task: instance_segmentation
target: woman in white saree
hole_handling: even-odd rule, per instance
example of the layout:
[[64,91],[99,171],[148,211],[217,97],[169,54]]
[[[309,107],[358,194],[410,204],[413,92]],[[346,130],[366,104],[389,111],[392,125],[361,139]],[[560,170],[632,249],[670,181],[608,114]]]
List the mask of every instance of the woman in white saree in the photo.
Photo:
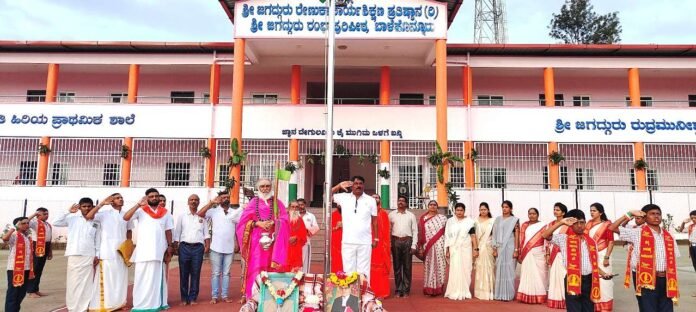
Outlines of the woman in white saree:
[[479,216],[475,224],[475,229],[479,251],[479,255],[475,262],[475,280],[474,295],[477,299],[484,300],[493,300],[493,296],[495,275],[495,259],[493,255],[492,243],[492,239],[491,235],[494,221],[490,212],[489,205],[485,202],[481,202],[479,209]]
[[462,300],[472,298],[470,290],[473,265],[473,259],[478,256],[478,250],[475,232],[475,223],[472,219],[465,216],[465,206],[462,202],[455,205],[455,215],[447,220],[445,238],[446,257],[449,263],[449,276],[446,290],[445,297],[454,300]]
[[545,303],[547,299],[548,275],[548,268],[546,263],[545,250],[545,241],[541,235],[546,228],[545,224],[539,221],[539,211],[535,208],[529,208],[528,213],[529,221],[523,223],[521,227],[520,244],[522,247],[518,261],[521,265],[520,282],[516,296],[516,300],[524,303],[533,304],[541,304]]

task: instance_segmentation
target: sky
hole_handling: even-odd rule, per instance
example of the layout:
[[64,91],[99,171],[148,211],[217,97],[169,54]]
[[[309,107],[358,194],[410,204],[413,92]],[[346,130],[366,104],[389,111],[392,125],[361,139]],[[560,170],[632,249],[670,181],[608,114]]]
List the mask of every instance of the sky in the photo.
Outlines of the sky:
[[[127,41],[208,42],[233,40],[233,26],[217,0],[0,0],[0,40]],[[617,11],[623,28],[622,43],[639,44],[696,44],[696,0],[594,0],[595,11],[600,14]],[[565,0],[505,0],[506,4],[508,43],[555,43],[556,41],[548,36],[548,25],[553,13],[557,13]],[[473,43],[474,0],[465,0],[448,33],[448,43]]]

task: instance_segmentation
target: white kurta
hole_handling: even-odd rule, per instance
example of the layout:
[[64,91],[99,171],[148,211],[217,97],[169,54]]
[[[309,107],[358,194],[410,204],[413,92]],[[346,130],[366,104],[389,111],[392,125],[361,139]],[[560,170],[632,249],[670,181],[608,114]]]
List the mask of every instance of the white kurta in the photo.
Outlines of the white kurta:
[[311,236],[315,234],[319,231],[319,227],[315,216],[311,213],[307,211],[302,217],[304,223],[309,235],[307,241],[302,250],[303,254],[303,273],[309,273],[311,262]]
[[174,228],[173,219],[170,214],[166,214],[162,217],[158,219],[154,219],[141,209],[138,209],[135,213],[131,220],[138,220],[137,232],[138,230],[136,248],[132,256],[131,261],[135,263],[135,277],[133,289],[133,307],[132,311],[156,311],[163,310],[168,308],[167,299],[167,285],[165,279],[166,273],[163,258],[167,248],[167,243],[165,235],[165,230],[171,230]]
[[99,257],[100,262],[96,269],[95,276],[95,290],[90,303],[90,310],[103,311],[112,311],[117,310],[126,305],[127,301],[128,275],[128,269],[123,260],[123,258],[116,252],[122,242],[126,240],[126,232],[132,228],[132,223],[123,220],[124,210],[119,211],[111,207],[103,207],[95,216],[95,221],[101,223],[101,245]]
[[470,291],[473,262],[473,249],[470,231],[475,225],[475,221],[469,218],[458,219],[455,215],[447,221],[445,229],[445,247],[449,249],[450,261],[447,288],[444,297],[455,300],[461,300],[473,298]]
[[66,292],[66,306],[69,311],[76,311],[81,312],[87,310],[93,294],[94,287],[94,271],[93,262],[95,257],[99,254],[100,238],[100,233],[99,224],[91,220],[86,220],[80,212],[72,213],[67,213],[62,215],[54,222],[54,226],[59,227],[68,227],[68,242],[66,248],[65,254],[68,258],[67,264],[66,281],[66,287],[69,291]]

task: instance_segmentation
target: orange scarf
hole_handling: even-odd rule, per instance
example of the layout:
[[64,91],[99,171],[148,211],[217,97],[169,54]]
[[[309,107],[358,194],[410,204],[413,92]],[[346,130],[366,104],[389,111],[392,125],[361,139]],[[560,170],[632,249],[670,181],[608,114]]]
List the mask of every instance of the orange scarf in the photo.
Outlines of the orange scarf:
[[606,249],[609,241],[605,237],[605,232],[608,228],[611,223],[610,221],[601,221],[600,219],[599,223],[595,223],[591,221],[587,223],[585,234],[589,234],[591,228],[595,226],[599,226],[598,230],[595,233],[592,237],[597,244],[597,247],[599,251]]
[[[580,235],[571,232],[567,236],[567,290],[570,295],[580,295],[581,293],[582,276],[581,269],[582,265],[581,244]],[[592,281],[590,299],[594,302],[599,302],[601,295],[599,281],[599,272],[597,259],[598,257],[596,244],[592,238],[588,235],[584,233],[584,238],[587,244],[592,268]]]
[[[26,255],[26,243],[25,239],[29,240],[27,236],[26,238],[22,233],[16,232],[15,254],[13,274],[13,287],[19,287],[23,285],[25,281],[24,278],[24,271]],[[28,256],[29,262],[30,272],[29,279],[34,279],[33,260],[31,251]]]
[[157,211],[153,211],[151,207],[148,205],[142,206],[142,210],[146,213],[151,217],[155,219],[159,219],[163,217],[167,212],[166,208],[162,207],[157,207]]
[[634,247],[632,244],[629,244],[628,251],[627,262],[625,272],[624,286],[626,289],[630,288],[631,276],[631,262],[632,254]]
[[[651,229],[646,224],[641,228],[640,245],[640,250],[639,263],[637,266],[637,277],[636,294],[640,296],[642,288],[655,289],[656,275],[655,239]],[[666,231],[662,230],[666,254],[666,260],[667,270],[666,274],[667,282],[667,297],[672,299],[676,304],[679,295],[676,268],[675,251],[674,238]]]
[[39,220],[37,220],[37,239],[35,252],[38,257],[42,257],[45,255],[46,249],[46,226],[43,221]]

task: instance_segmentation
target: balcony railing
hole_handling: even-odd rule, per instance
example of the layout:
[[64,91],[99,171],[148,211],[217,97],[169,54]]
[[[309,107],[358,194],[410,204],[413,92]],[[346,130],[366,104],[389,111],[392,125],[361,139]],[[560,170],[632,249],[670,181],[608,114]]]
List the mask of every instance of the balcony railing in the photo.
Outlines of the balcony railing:
[[[544,106],[544,101],[537,99],[472,99],[472,106],[511,107],[535,107]],[[144,104],[210,104],[210,97],[180,97],[158,96],[137,96],[137,103]],[[56,103],[115,104],[127,103],[127,97],[99,96],[56,96]],[[556,107],[628,107],[630,103],[623,99],[593,99],[589,101],[579,102],[570,100],[556,100]],[[696,101],[690,100],[651,100],[640,102],[645,107],[668,108],[681,108],[696,107]],[[45,96],[9,95],[0,95],[0,103],[34,103],[45,102]],[[244,97],[243,104],[291,104],[291,98],[267,97],[263,98],[255,97]],[[340,105],[379,105],[379,98],[335,98],[334,103]],[[415,99],[391,98],[388,104],[399,105],[435,105],[435,99],[431,98]],[[321,105],[325,104],[325,98],[300,98],[300,104]],[[465,100],[461,98],[447,98],[447,106],[465,106]],[[232,101],[231,97],[220,97],[219,105],[230,105]]]

